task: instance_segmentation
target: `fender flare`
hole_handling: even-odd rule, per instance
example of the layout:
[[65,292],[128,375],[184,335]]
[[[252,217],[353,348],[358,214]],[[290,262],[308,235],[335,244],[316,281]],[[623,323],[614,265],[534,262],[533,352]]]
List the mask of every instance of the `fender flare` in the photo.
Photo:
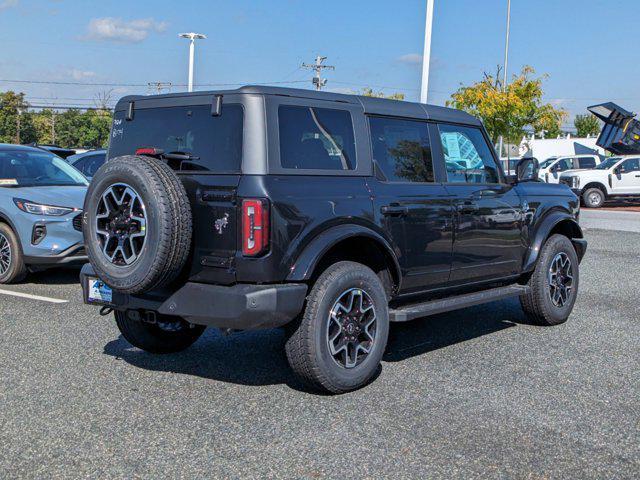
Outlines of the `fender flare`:
[[287,281],[300,281],[309,280],[312,276],[315,268],[322,257],[333,247],[341,241],[356,236],[361,236],[374,240],[379,244],[390,259],[392,259],[394,271],[392,275],[397,281],[397,288],[399,288],[402,278],[400,266],[395,252],[389,243],[382,235],[367,227],[355,224],[345,224],[332,227],[324,231],[313,239],[301,252],[296,259],[287,278]]
[[534,269],[540,252],[543,245],[550,233],[559,223],[567,221],[571,223],[575,229],[577,235],[573,235],[570,238],[577,252],[579,260],[581,260],[586,250],[586,242],[581,228],[575,218],[565,212],[556,211],[547,215],[541,222],[535,231],[534,235],[524,261],[523,272],[529,272]]
[[18,230],[13,222],[9,217],[9,216],[5,214],[2,212],[0,212],[0,222],[2,222],[8,224],[11,229],[12,229],[18,240],[21,244],[21,239]]

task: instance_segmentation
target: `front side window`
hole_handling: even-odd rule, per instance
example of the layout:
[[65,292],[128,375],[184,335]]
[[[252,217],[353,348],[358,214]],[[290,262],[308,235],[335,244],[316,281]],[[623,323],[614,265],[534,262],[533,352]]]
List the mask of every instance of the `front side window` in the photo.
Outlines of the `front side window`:
[[137,149],[148,147],[160,149],[167,153],[189,154],[190,160],[181,162],[177,169],[182,170],[223,173],[236,173],[240,171],[242,155],[243,115],[242,106],[237,104],[224,104],[220,116],[211,116],[211,106],[203,105],[180,107],[167,107],[144,109],[136,109],[132,121],[125,120],[125,112],[116,112],[112,126],[109,150],[109,158],[125,155],[133,155]]
[[292,169],[337,170],[354,170],[356,166],[354,131],[351,115],[348,111],[342,110],[311,107],[281,105],[278,112],[281,164],[283,168]]
[[573,160],[568,158],[565,158],[558,161],[558,163],[554,166],[554,170],[560,172],[561,172],[575,168],[573,166]]
[[373,158],[384,174],[388,181],[430,182],[434,181],[432,158],[427,124],[423,122],[376,117],[371,117],[369,121],[371,132]]
[[621,173],[625,173],[634,172],[640,171],[640,160],[637,158],[633,158],[625,161],[621,164],[620,169]]
[[479,128],[443,124],[439,124],[439,129],[445,161],[448,182],[455,183],[499,183],[500,179],[499,171],[491,150]]
[[0,150],[0,186],[20,186],[24,187],[35,186],[85,186],[89,183],[82,174],[60,157],[44,151],[18,150]]

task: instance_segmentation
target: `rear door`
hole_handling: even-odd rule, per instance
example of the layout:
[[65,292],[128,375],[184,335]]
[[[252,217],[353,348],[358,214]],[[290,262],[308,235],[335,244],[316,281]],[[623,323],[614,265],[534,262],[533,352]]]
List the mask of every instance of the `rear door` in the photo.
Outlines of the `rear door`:
[[209,94],[208,99],[201,97],[182,97],[179,104],[171,103],[171,99],[154,99],[148,102],[136,100],[134,119],[126,120],[125,111],[115,113],[108,158],[134,154],[138,148],[151,147],[161,149],[164,153],[184,154],[190,156],[188,160],[158,159],[168,163],[180,177],[189,197],[192,210],[193,245],[190,278],[195,281],[222,283],[233,283],[235,279],[234,260],[238,246],[237,225],[238,219],[236,194],[241,171],[243,139],[243,107],[238,96],[226,96],[220,115],[212,115],[212,98]]
[[428,124],[422,121],[372,116],[369,120],[373,157],[376,168],[376,176],[368,180],[374,199],[374,215],[392,239],[399,254],[399,260],[403,275],[403,293],[442,287],[448,284],[451,264],[453,221],[453,209],[450,195],[442,184],[435,181]]
[[453,197],[456,209],[452,265],[450,281],[453,285],[508,277],[520,273],[524,251],[522,236],[522,209],[521,200],[514,187],[506,183],[503,173],[499,170],[493,150],[482,130],[476,127],[440,123],[437,127],[441,142],[438,161],[443,161],[446,167],[446,189]]

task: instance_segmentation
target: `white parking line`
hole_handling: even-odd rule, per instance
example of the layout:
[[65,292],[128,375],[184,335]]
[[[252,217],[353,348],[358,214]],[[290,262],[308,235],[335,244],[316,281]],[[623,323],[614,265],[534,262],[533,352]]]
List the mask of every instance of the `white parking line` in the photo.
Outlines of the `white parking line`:
[[41,301],[58,304],[64,303],[68,303],[68,300],[65,300],[48,297],[41,296],[18,292],[0,289],[0,294],[18,297]]

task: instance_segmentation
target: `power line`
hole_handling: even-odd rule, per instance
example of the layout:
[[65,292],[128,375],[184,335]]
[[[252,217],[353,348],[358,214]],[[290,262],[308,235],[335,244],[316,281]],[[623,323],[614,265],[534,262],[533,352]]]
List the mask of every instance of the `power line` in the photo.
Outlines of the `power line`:
[[[20,80],[14,79],[0,79],[0,82],[7,83],[32,84],[68,85],[81,86],[97,86],[120,87],[148,87],[148,83],[142,83],[138,84],[134,83],[103,83],[83,82],[61,81]],[[232,86],[255,85],[270,85],[283,84],[304,83],[308,82],[305,80],[294,80],[290,81],[258,82],[215,83],[203,83],[194,85],[194,87],[217,87]],[[173,83],[172,85],[180,87],[186,87],[188,84]]]

